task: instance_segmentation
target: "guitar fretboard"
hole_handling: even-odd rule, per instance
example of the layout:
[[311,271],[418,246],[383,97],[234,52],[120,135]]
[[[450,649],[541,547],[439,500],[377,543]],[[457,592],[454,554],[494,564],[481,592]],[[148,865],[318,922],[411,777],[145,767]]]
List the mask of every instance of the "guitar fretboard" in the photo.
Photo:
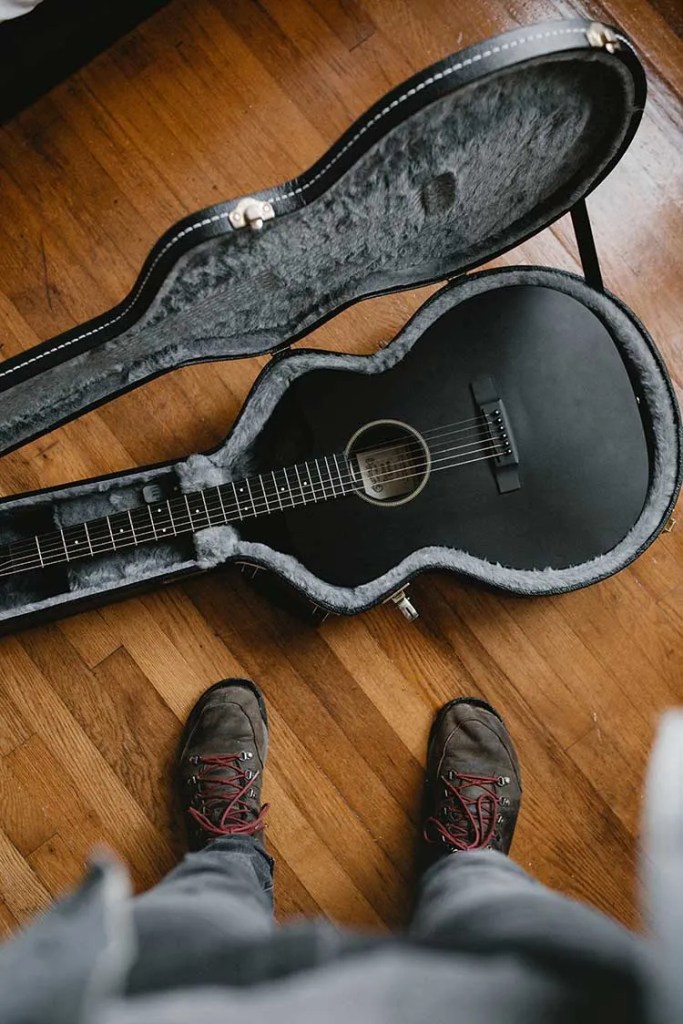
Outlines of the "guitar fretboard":
[[148,543],[168,541],[176,536],[283,511],[307,504],[341,498],[355,490],[354,470],[344,454],[334,454],[238,480],[77,524],[10,545],[0,553],[0,577],[109,553]]

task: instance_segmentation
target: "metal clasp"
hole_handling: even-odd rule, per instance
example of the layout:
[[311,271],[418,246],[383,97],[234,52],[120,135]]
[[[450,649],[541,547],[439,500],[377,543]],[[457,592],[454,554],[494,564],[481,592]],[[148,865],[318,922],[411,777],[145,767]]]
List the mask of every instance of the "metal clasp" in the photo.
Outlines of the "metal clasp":
[[594,22],[588,28],[586,32],[586,38],[591,47],[603,49],[610,53],[614,53],[620,46],[620,42],[614,31],[610,28],[599,22]]
[[407,595],[407,589],[405,587],[391,596],[388,600],[394,603],[408,621],[415,621],[419,616],[418,612],[410,599]]
[[264,221],[273,219],[275,215],[272,204],[266,200],[262,200],[249,197],[244,197],[229,214],[230,224],[237,230],[248,226],[252,230],[259,230],[263,227]]

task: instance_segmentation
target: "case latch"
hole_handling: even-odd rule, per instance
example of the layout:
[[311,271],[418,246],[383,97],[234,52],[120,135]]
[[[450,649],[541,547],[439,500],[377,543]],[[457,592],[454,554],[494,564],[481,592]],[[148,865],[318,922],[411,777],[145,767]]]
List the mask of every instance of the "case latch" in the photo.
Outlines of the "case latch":
[[273,219],[275,215],[273,207],[269,201],[246,197],[239,201],[237,205],[229,214],[230,224],[236,229],[248,227],[252,230],[260,230],[266,220]]
[[409,621],[414,621],[420,616],[411,600],[407,595],[407,588],[404,588],[394,594],[388,599],[396,605],[403,615]]
[[599,22],[594,22],[588,28],[586,32],[586,38],[590,45],[595,48],[605,49],[610,53],[614,53],[620,46],[620,42],[614,31],[610,28]]

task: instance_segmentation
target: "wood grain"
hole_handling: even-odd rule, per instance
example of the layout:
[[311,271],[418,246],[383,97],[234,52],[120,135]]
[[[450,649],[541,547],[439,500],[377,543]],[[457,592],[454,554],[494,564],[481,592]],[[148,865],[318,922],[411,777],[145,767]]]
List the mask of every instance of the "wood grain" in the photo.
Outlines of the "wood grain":
[[[441,576],[420,579],[413,587],[421,619],[406,625],[394,608],[382,607],[354,620],[329,620],[316,631],[266,602],[235,569],[0,641],[0,928],[10,931],[77,879],[90,847],[104,841],[130,864],[137,887],[149,886],[172,864],[182,848],[170,794],[170,768],[181,723],[201,690],[223,675],[252,675],[266,691],[273,727],[266,796],[272,802],[270,837],[278,862],[278,914],[328,914],[346,923],[387,928],[406,921],[426,738],[434,710],[455,695],[482,694],[502,710],[520,749],[526,793],[514,853],[539,879],[635,923],[634,867],[644,768],[658,714],[683,699],[683,532],[678,526],[616,579],[561,598],[529,600],[500,597]],[[125,295],[150,245],[172,221],[202,206],[291,177],[307,167],[375,98],[430,61],[518,24],[580,12],[619,23],[634,37],[649,70],[650,97],[641,130],[622,162],[589,201],[606,281],[648,325],[668,363],[679,397],[683,392],[680,118],[683,66],[675,7],[666,0],[614,0],[585,4],[562,0],[489,0],[473,5],[421,0],[177,0],[0,131],[0,311],[2,356],[8,356],[104,310]],[[161,379],[1,460],[0,489],[4,494],[177,457],[220,442],[264,360],[187,368]],[[370,300],[345,312],[305,341],[320,347],[369,352],[394,334],[430,291]],[[562,221],[502,260],[578,268],[570,227]]]

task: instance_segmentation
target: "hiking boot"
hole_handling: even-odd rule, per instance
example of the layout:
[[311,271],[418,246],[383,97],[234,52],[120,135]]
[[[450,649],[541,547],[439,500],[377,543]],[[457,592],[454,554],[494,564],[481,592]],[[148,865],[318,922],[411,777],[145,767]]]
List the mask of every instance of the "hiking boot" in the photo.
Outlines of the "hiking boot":
[[425,820],[423,834],[427,857],[430,862],[443,854],[486,849],[509,853],[519,811],[522,793],[518,759],[510,736],[498,713],[484,701],[474,698],[462,698],[449,702],[438,712],[430,734],[425,795]]
[[255,836],[261,840],[267,805],[261,806],[262,775],[267,754],[268,738],[267,717],[263,695],[253,682],[242,679],[228,679],[215,684],[201,696],[190,714],[181,739],[178,774],[180,796],[189,816],[187,823],[189,848],[197,851],[219,836]]

